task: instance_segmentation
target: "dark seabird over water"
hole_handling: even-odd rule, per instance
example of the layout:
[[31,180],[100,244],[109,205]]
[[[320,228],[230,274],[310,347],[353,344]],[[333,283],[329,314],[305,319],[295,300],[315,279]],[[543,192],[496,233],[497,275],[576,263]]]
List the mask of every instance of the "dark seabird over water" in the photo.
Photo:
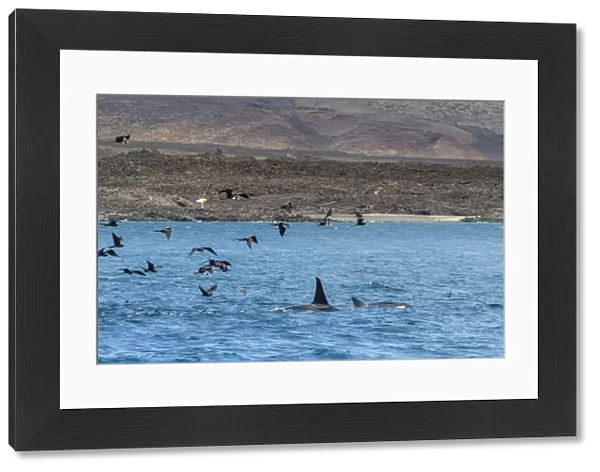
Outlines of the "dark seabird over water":
[[113,249],[101,248],[98,252],[98,257],[109,257],[107,256],[119,257],[119,256]]
[[318,223],[319,226],[323,226],[330,225],[330,222],[332,214],[332,209],[330,208],[327,213],[325,217]]
[[357,221],[356,225],[361,226],[367,225],[366,224],[365,220],[362,214],[358,212],[355,212],[355,216],[357,217]]
[[202,294],[202,295],[207,297],[212,296],[214,292],[217,288],[217,286],[216,284],[205,290],[199,284],[199,288]]
[[250,249],[252,249],[252,243],[258,244],[258,240],[256,236],[254,235],[249,235],[244,238],[237,238],[238,241],[245,241],[249,248]]
[[196,248],[192,248],[188,255],[188,257],[193,255],[196,252],[202,252],[206,251],[211,253],[215,255],[217,255],[217,254],[212,248],[208,247],[194,247]]
[[100,224],[104,226],[111,227],[118,227],[118,221],[116,220],[110,220],[107,222],[101,222]]
[[206,263],[211,267],[213,267],[218,269],[224,272],[228,271],[231,264],[230,262],[225,260],[221,260],[209,259]]
[[147,267],[143,269],[145,273],[146,272],[149,272],[156,273],[157,271],[158,266],[157,266],[153,263],[149,261],[146,261],[147,265]]
[[154,230],[155,232],[159,232],[164,234],[169,241],[172,233],[172,228],[169,226],[167,226],[159,230]]
[[109,247],[114,248],[120,248],[124,247],[123,242],[123,237],[117,236],[114,232],[112,233],[113,245]]
[[135,275],[133,274],[137,275],[146,276],[146,273],[141,270],[134,269],[134,270],[127,268],[125,268],[121,270],[126,274]]
[[207,263],[211,266],[215,267],[216,266],[223,265],[228,266],[228,267],[232,265],[229,261],[223,260],[208,259]]
[[280,236],[284,236],[286,231],[289,226],[289,224],[284,222],[280,222],[278,223],[273,223],[273,225],[278,227],[279,232]]
[[197,273],[204,275],[208,275],[213,273],[213,267],[209,266],[202,266],[198,269]]

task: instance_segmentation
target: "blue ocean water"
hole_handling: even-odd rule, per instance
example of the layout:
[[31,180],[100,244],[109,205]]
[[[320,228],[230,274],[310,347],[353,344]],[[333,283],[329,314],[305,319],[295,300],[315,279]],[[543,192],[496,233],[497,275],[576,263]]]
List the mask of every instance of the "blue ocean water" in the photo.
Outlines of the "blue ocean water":
[[[116,249],[120,257],[98,258],[98,363],[118,363],[282,361],[352,359],[398,359],[490,357],[504,357],[503,254],[503,225],[494,223],[416,223],[384,222],[358,227],[350,223],[333,223],[328,227],[319,227],[314,223],[292,223],[283,239],[270,223],[146,222],[122,222],[118,228],[98,227],[99,247],[111,245],[112,230],[124,238],[125,248]],[[312,302],[316,276],[321,277],[330,303],[342,310],[335,312],[277,312],[276,308]],[[188,257],[191,247],[209,246],[217,250],[218,258],[232,262],[231,270],[202,276],[195,271],[209,257],[200,252]],[[368,302],[397,301],[411,304],[411,308],[352,308],[351,295]],[[144,266],[147,259],[160,266],[157,273],[141,276],[124,274],[120,269]],[[254,233],[260,242],[251,249],[235,239]],[[212,297],[202,297],[198,286],[208,287],[214,284],[219,286]],[[154,230],[167,225],[174,229],[171,240]]]

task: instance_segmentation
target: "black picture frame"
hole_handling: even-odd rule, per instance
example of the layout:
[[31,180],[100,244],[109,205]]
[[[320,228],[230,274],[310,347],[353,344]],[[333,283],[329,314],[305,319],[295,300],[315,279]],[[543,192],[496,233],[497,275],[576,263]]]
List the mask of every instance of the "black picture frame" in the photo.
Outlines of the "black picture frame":
[[[10,259],[9,342],[10,353],[9,444],[17,451],[37,450],[392,441],[436,439],[576,436],[576,26],[572,24],[510,23],[184,14],[86,11],[17,10],[9,16],[10,53],[9,84]],[[191,52],[538,60],[539,139],[539,330],[539,399],[458,401],[135,408],[61,410],[59,403],[59,188],[59,113],[60,53],[62,49]]]

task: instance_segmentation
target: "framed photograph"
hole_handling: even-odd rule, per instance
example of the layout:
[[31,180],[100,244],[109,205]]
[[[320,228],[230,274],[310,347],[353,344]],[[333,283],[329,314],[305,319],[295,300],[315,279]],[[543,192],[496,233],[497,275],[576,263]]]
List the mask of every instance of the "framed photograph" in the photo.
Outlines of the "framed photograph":
[[16,450],[123,448],[576,436],[576,25],[81,11],[16,10],[10,17],[10,445]]

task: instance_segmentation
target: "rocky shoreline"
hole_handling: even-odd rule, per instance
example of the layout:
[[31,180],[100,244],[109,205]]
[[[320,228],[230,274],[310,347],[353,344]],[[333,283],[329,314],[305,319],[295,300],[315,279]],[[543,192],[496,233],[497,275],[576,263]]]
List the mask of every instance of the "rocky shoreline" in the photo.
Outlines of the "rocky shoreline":
[[[503,168],[484,164],[448,164],[406,161],[391,162],[351,161],[304,157],[259,158],[208,153],[191,155],[169,154],[143,149],[112,155],[101,155],[98,160],[98,219],[190,221],[317,221],[331,207],[335,215],[352,215],[356,210],[366,215],[387,215],[396,221],[412,220],[416,217],[429,221],[444,221],[445,216],[464,222],[503,221]],[[218,191],[230,187],[234,192],[247,193],[251,198],[227,199]],[[292,213],[281,207],[292,202]]]

